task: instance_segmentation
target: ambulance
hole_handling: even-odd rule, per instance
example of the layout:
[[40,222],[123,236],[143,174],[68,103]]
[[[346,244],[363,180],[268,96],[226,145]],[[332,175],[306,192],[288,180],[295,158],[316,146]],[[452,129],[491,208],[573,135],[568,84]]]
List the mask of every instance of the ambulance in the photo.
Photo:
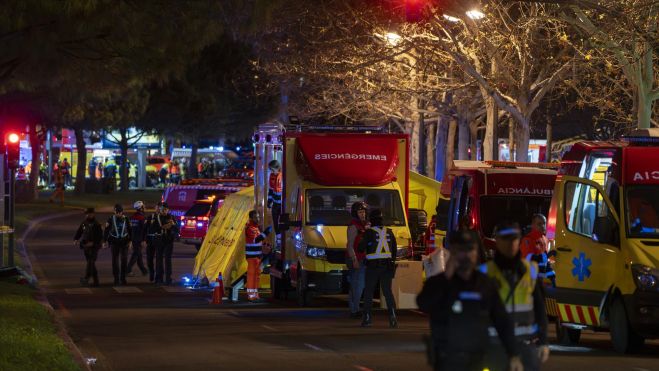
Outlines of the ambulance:
[[232,179],[192,179],[185,180],[179,185],[170,185],[164,189],[162,197],[163,201],[167,202],[172,215],[180,219],[185,216],[185,213],[193,207],[197,201],[213,198],[223,198],[228,194],[236,192],[251,185],[251,181]]
[[638,135],[611,142],[582,142],[575,144],[563,157],[553,194],[549,216],[547,236],[550,240],[550,254],[555,254],[556,287],[548,289],[548,306],[554,307],[549,313],[557,317],[558,338],[567,343],[577,343],[582,330],[609,331],[614,348],[620,352],[631,352],[641,347],[645,339],[659,337],[659,138]]
[[523,227],[530,225],[532,216],[537,213],[547,215],[552,197],[558,164],[493,161],[474,161],[456,160],[442,183],[442,194],[446,199],[440,200],[437,208],[440,225],[450,231],[458,230],[461,225],[466,225],[480,234],[487,252],[490,253],[495,247],[493,234],[496,224],[503,219],[511,220]]
[[409,171],[407,135],[378,133],[375,128],[321,127],[287,130],[275,124],[264,124],[258,128],[254,135],[256,159],[255,174],[255,189],[256,205],[267,225],[271,222],[270,211],[265,208],[268,180],[267,163],[275,158],[283,164],[283,198],[281,222],[281,241],[270,270],[272,295],[279,298],[288,288],[296,290],[299,305],[307,305],[314,294],[335,294],[347,292],[346,243],[347,228],[351,219],[350,210],[352,203],[364,201],[372,208],[379,208],[383,211],[385,224],[396,236],[399,257],[411,256],[410,241],[411,237],[407,218]]

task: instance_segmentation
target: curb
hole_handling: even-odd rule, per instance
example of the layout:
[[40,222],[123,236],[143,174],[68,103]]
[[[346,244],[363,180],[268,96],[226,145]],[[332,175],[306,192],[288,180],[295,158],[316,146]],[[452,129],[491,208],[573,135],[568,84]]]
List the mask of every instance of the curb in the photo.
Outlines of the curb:
[[52,314],[55,323],[57,335],[62,339],[65,345],[73,356],[76,362],[82,370],[91,371],[91,368],[82,353],[68,333],[66,326],[48,300],[43,288],[38,284],[38,280],[33,271],[32,263],[27,252],[25,241],[27,237],[36,226],[48,220],[69,216],[80,216],[80,210],[72,211],[44,216],[30,220],[28,226],[17,242],[20,251],[18,251],[24,264],[25,271],[33,277],[38,292],[35,296],[35,300],[45,307],[48,312]]

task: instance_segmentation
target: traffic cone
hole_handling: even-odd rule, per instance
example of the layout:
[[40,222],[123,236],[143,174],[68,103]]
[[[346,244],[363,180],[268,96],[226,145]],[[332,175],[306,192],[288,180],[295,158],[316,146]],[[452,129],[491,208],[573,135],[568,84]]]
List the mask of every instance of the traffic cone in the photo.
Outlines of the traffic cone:
[[213,292],[212,302],[210,303],[215,304],[222,304],[223,294],[224,296],[224,290],[222,274],[220,273],[217,279],[216,278],[217,285],[215,285]]

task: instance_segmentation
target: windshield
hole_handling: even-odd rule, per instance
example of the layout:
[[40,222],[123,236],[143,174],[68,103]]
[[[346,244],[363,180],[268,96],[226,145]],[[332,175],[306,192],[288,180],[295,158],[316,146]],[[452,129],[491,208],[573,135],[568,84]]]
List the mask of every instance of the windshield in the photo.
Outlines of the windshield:
[[480,199],[480,216],[481,230],[484,237],[492,237],[496,225],[503,220],[507,220],[518,223],[524,229],[530,225],[532,216],[537,213],[547,216],[551,199],[550,197],[510,196],[482,196]]
[[194,204],[185,214],[185,216],[190,217],[192,217],[207,216],[209,212],[211,207],[210,203],[201,203],[197,204]]
[[387,226],[405,226],[405,220],[404,212],[399,194],[396,190],[361,189],[315,189],[306,191],[307,209],[307,225],[348,226],[352,218],[350,214],[350,210],[353,203],[360,201],[366,202],[369,206],[370,210],[377,208],[382,210],[384,217],[384,224]]
[[659,185],[642,185],[637,186],[631,186],[627,188],[626,196],[627,235],[632,238],[659,238]]

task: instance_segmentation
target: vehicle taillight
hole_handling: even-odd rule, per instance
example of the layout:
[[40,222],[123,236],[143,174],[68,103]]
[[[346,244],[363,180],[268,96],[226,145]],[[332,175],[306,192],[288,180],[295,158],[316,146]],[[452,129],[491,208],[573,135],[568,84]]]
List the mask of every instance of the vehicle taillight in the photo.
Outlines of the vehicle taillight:
[[197,217],[197,220],[200,221],[208,221],[209,219],[209,218],[204,216],[202,217]]

